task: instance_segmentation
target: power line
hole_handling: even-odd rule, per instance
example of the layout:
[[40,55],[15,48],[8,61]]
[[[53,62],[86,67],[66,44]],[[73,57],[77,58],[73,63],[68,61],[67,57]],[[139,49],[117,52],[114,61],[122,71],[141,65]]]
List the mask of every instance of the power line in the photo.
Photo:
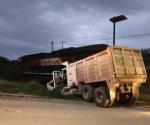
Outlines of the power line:
[[[77,47],[85,45],[88,45],[86,44],[81,44],[84,42],[85,43],[86,42],[90,42],[90,41],[94,42],[99,41],[104,44],[111,44],[112,41],[109,40],[112,40],[112,37],[106,37],[108,38],[103,38],[99,39],[101,38],[97,39],[86,39],[81,41],[77,40],[73,42],[74,41],[68,42],[66,44],[70,43],[69,44],[69,45],[76,46]],[[117,39],[125,39],[130,38],[143,37],[150,36],[150,33],[143,33],[141,34],[135,34],[131,35],[121,36],[117,37]],[[132,45],[139,45],[139,46],[143,43],[139,43],[139,40],[138,42],[137,40],[138,43],[136,43],[136,42],[135,40],[133,44],[133,41],[132,43],[128,43],[129,46],[129,44]],[[101,42],[104,41],[105,40],[105,42]],[[73,43],[76,42],[76,44]]]
[[[73,37],[72,39],[74,38],[74,40],[71,41],[65,40],[65,42],[63,41],[59,41],[57,42],[61,42],[61,48],[64,48],[64,43],[68,45],[74,46],[78,47],[76,46],[80,46],[81,43],[83,46],[83,41],[85,46],[85,42],[93,42],[100,41],[101,43],[105,43],[109,44],[108,43],[110,44],[112,41],[112,37],[107,37],[99,38],[99,37],[91,39],[75,39],[76,38],[80,38],[82,37]],[[142,33],[130,35],[121,36],[115,37],[118,39],[123,39],[132,38],[143,37],[150,36],[150,35],[149,31],[148,33]],[[21,41],[25,43],[25,42],[32,43],[30,40],[30,42],[26,41],[24,41],[16,39],[4,37],[0,36],[0,39],[6,39],[10,40]],[[54,43],[52,40],[51,45],[51,51],[54,51]],[[139,45],[143,43],[141,43],[136,43],[136,45]],[[106,42],[101,42],[104,41]],[[136,42],[135,40],[134,43]],[[128,44],[130,44],[129,42]],[[133,46],[133,43],[132,44]]]
[[[115,37],[118,39],[132,38],[139,37],[150,36],[150,33],[145,33],[141,34],[136,34],[124,36]],[[106,41],[111,40],[112,40],[112,37],[105,37],[107,38],[103,38],[89,39],[85,39],[81,41],[80,42],[86,42],[84,41],[90,42],[91,41],[95,41],[100,40],[98,41],[103,40],[108,40]],[[79,42],[78,40],[77,39],[75,40]]]
[[150,36],[150,33],[145,33],[141,34],[137,34],[125,36],[121,36],[117,38],[128,38],[137,37]]
[[[81,42],[85,41],[83,42],[87,41],[91,41],[104,40],[112,40],[112,37],[105,37],[101,38],[99,37],[91,39],[86,39],[86,38],[84,37],[72,37],[74,38],[69,38],[71,40],[71,39],[75,39],[76,40],[75,42],[81,40],[82,39],[78,39],[75,38],[85,38],[85,39],[83,39],[82,40],[83,41],[79,41]],[[150,36],[150,33],[142,33],[140,34],[136,34],[123,36],[115,37],[118,39],[131,38],[139,37]],[[17,41],[27,42],[29,41],[24,41],[17,39],[5,37],[0,36],[0,39],[16,40]],[[63,44],[64,44],[64,41],[59,41]],[[51,41],[51,44],[54,44],[54,42],[52,43]],[[66,41],[68,38],[65,39]],[[73,42],[72,40],[71,42]],[[30,42],[31,44],[31,41]]]

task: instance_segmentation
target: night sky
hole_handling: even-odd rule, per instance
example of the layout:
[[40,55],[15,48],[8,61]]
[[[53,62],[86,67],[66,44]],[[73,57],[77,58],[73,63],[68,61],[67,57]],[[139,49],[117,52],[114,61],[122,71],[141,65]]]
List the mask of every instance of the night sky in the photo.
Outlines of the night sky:
[[54,41],[54,50],[61,49],[61,41],[64,41],[64,47],[76,47],[93,44],[102,44],[100,43],[112,44],[112,34],[113,26],[109,19],[111,17],[124,14],[128,17],[128,20],[117,23],[116,30],[116,45],[122,45],[132,47],[142,48],[146,48],[150,47],[150,0],[86,0],[0,0],[0,56],[4,56],[13,59],[28,54],[43,52],[51,52],[51,41]]

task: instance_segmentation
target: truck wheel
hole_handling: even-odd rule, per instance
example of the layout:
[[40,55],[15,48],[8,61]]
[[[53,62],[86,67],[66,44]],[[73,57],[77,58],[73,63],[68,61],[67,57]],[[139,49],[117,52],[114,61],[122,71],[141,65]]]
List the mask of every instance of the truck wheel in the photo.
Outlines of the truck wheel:
[[134,97],[130,94],[126,94],[126,95],[121,96],[120,103],[126,105],[130,106],[134,105],[134,104],[136,101],[136,97]]
[[137,99],[137,98],[132,96],[129,101],[128,104],[129,105],[131,106],[134,105]]
[[137,98],[132,96],[131,94],[127,100],[125,100],[125,104],[129,106],[131,106],[135,104]]
[[96,105],[100,107],[109,107],[109,103],[110,101],[111,100],[107,99],[107,94],[106,96],[107,92],[107,88],[105,87],[100,87],[96,88],[96,89],[94,93],[94,100]]
[[88,102],[92,102],[93,98],[94,88],[93,87],[88,85],[84,85],[83,88],[82,92],[82,96],[84,100],[84,101]]

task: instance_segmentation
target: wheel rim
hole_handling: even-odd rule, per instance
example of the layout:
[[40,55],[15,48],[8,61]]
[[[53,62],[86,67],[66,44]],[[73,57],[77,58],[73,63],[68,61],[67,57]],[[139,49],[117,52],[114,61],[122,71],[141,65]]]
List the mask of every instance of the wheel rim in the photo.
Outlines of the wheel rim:
[[101,104],[102,103],[104,98],[103,94],[99,92],[98,94],[97,92],[96,99],[99,104]]
[[83,94],[84,98],[88,98],[89,93],[88,89],[85,89]]

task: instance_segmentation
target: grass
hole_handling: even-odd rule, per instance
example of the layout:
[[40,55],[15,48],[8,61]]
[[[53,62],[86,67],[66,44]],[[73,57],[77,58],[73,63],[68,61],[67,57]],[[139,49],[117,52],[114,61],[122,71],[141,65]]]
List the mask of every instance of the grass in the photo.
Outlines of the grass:
[[24,82],[6,81],[8,80],[0,80],[0,92],[9,93],[21,93],[34,95],[41,96],[47,96],[53,98],[61,98],[61,94],[60,90],[56,89],[55,89],[52,91],[48,91],[46,87],[47,86],[42,85],[36,81]]
[[[36,81],[24,82],[18,82],[14,81],[2,80],[1,78],[0,83],[0,92],[9,93],[20,93],[33,95],[42,96],[46,96],[52,98],[62,98],[61,91],[59,89],[55,89],[52,91],[48,91],[45,85],[43,85]],[[148,83],[142,85],[140,88],[140,93],[145,94],[150,94],[150,82],[146,82]]]

